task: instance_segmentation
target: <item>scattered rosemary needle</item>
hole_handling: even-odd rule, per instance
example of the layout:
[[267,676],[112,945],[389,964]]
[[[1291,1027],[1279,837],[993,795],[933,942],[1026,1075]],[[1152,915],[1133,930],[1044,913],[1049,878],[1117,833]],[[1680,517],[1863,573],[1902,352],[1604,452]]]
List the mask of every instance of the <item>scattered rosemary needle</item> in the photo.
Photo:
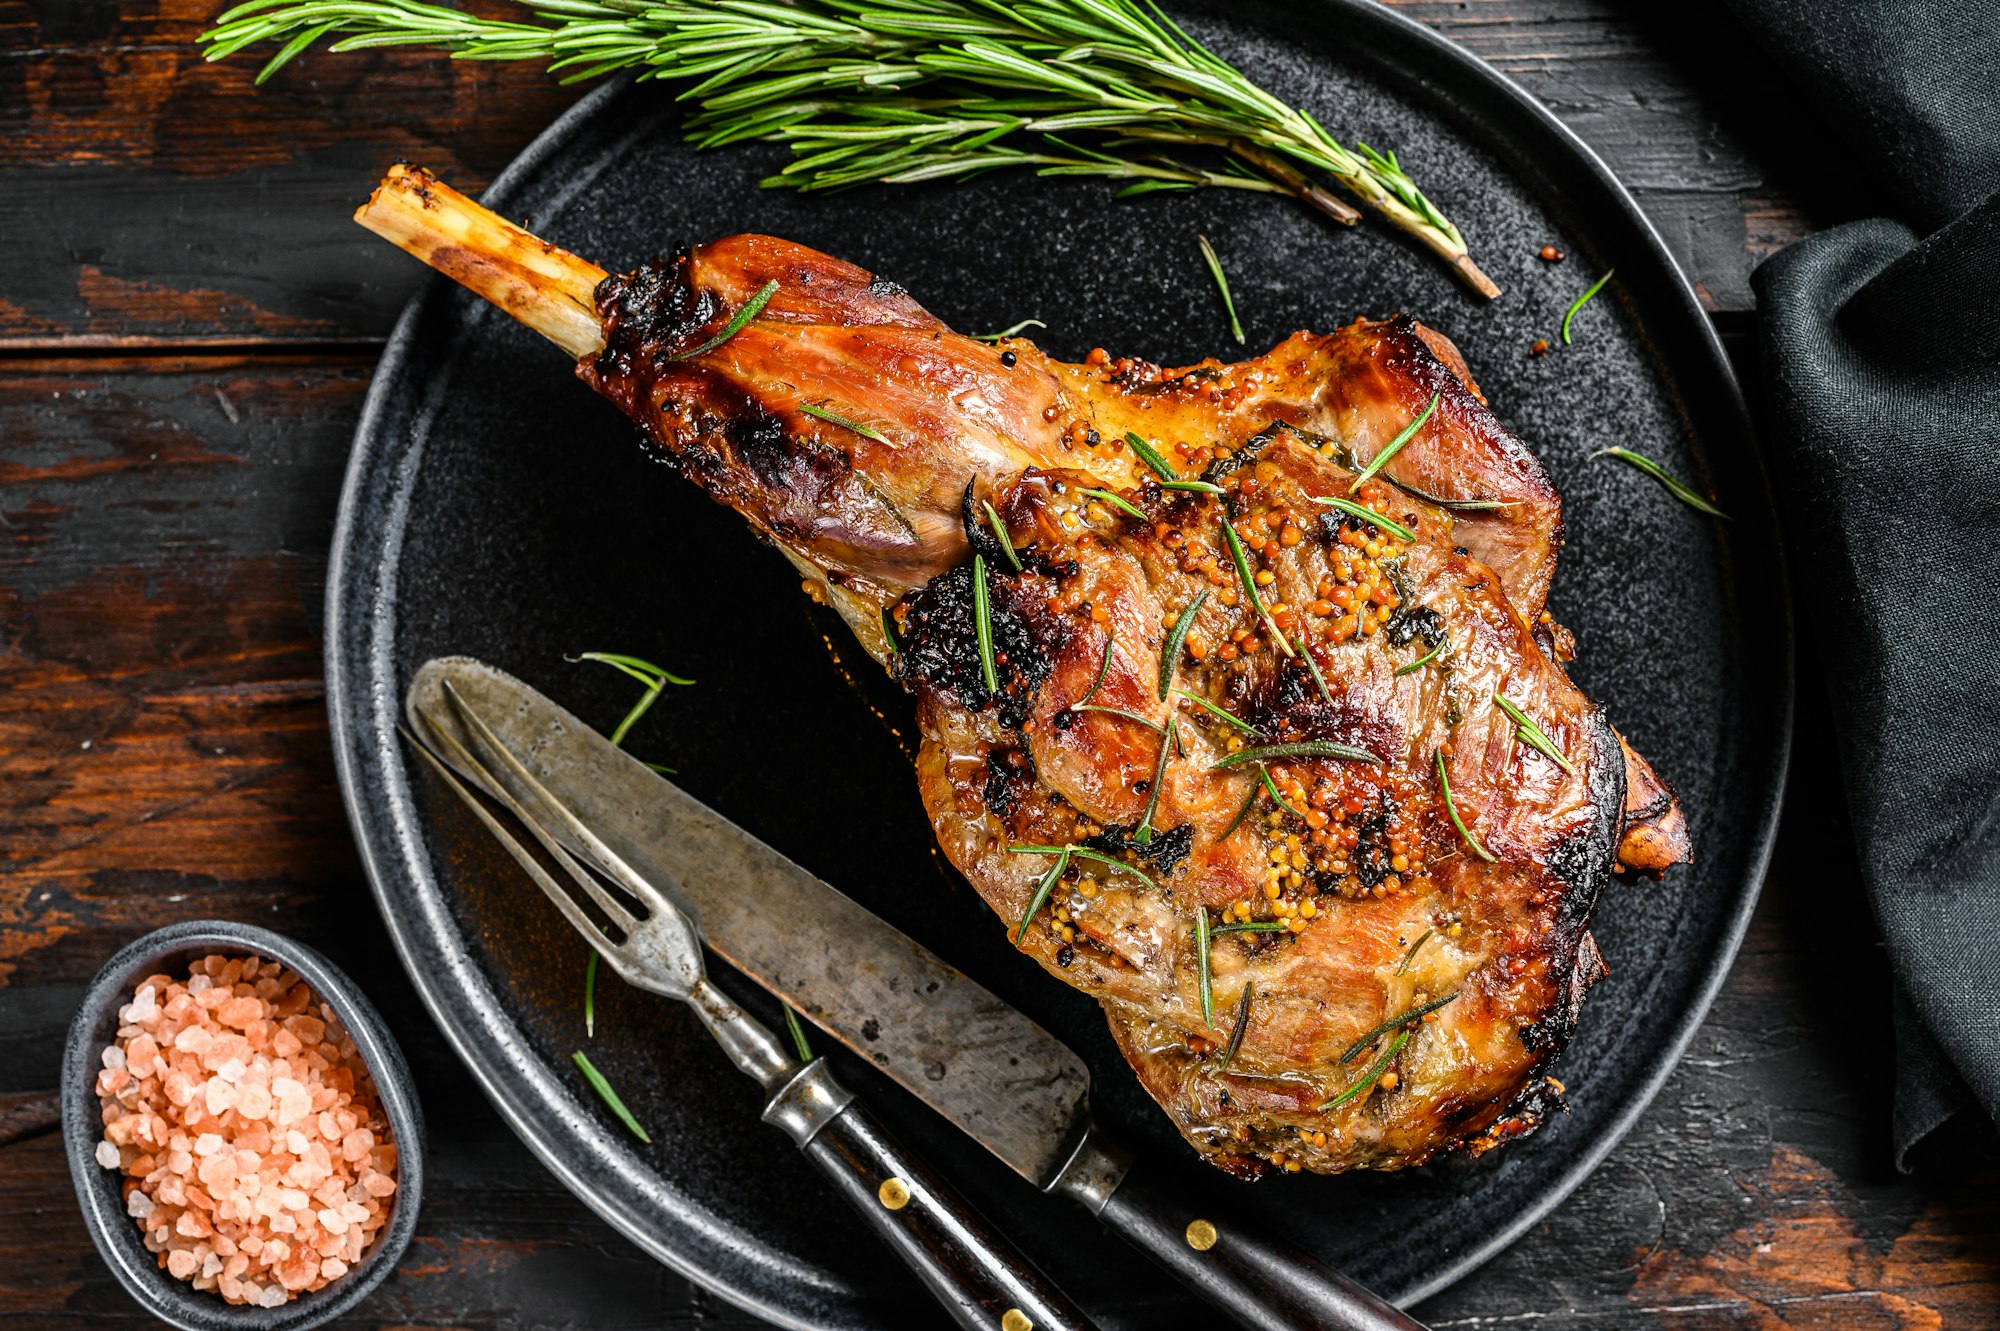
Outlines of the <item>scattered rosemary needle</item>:
[[1294,650],[1285,636],[1277,627],[1257,590],[1244,547],[1225,514],[1221,523],[1225,541],[1245,593],[1254,611],[1263,622],[1272,641],[1276,643],[1288,657],[1294,655]]
[[983,556],[975,554],[973,564],[975,628],[983,678],[988,694],[996,698],[1001,694],[994,654],[993,637],[985,562]]
[[1242,733],[1255,736],[1259,733],[1254,727],[1205,697],[1186,689],[1174,688],[1174,693],[1195,703]]
[[1334,741],[1311,740],[1250,747],[1229,754],[1212,765],[1211,770],[1218,770],[1243,764],[1283,758],[1334,758],[1380,764],[1382,759],[1363,749]]
[[1149,788],[1148,802],[1141,820],[1131,838],[1138,845],[1150,845],[1154,835],[1152,821],[1157,811],[1169,756],[1177,738],[1177,719],[1170,717],[1161,738],[1160,752]]
[[1258,920],[1229,922],[1215,926],[1211,929],[1211,937],[1217,937],[1238,933],[1290,933],[1288,924],[1281,920]]
[[643,1143],[651,1145],[651,1138],[637,1121],[608,1082],[581,1051],[577,1051],[571,1056],[588,1083],[625,1126]]
[[1164,726],[1140,714],[1112,706],[1087,703],[1080,703],[1072,706],[1070,710],[1105,713],[1130,720],[1164,736],[1167,730]]
[[599,964],[599,954],[594,947],[590,951],[586,968],[583,1006],[587,1038],[594,1038],[594,1005],[596,982]]
[[1083,709],[1098,692],[1106,679],[1115,643],[1115,635],[1107,632],[1105,647],[1098,671],[1094,681],[1090,688],[1077,703],[1072,705],[1072,710]]
[[788,1002],[782,1005],[787,1027],[800,1063],[811,1063],[814,1057],[810,1044],[798,1014]]
[[1162,649],[1159,680],[1159,696],[1163,701],[1169,697],[1187,635],[1199,611],[1208,597],[1209,590],[1204,588],[1185,608],[1174,624]]
[[899,636],[896,629],[892,612],[889,607],[883,607],[881,611],[881,622],[884,638],[890,653],[900,653],[901,647]]
[[1144,522],[1151,522],[1144,512],[1128,501],[1115,493],[1105,489],[1080,488],[1080,493],[1112,505],[1134,518]]
[[1128,431],[1125,440],[1136,456],[1164,482],[1173,482],[1181,480],[1178,473],[1153,446],[1135,431]]
[[744,304],[717,335],[694,349],[668,357],[672,361],[682,361],[703,355],[718,348],[733,338],[761,312],[780,287],[778,279],[770,279]]
[[1078,845],[1009,845],[1008,854],[1066,854],[1102,863],[1114,869],[1129,873],[1152,886],[1154,881],[1144,871],[1109,854],[1089,847]]
[[993,342],[1014,337],[1030,327],[1047,329],[1047,324],[1038,319],[1030,318],[1022,320],[1002,331],[991,333],[976,333],[966,335],[975,340]]
[[1016,572],[1024,572],[1024,566],[1018,555],[1005,525],[1000,518],[990,501],[981,501],[990,527],[997,539],[1008,561]]
[[1423,411],[1392,439],[1356,477],[1350,487],[1349,495],[1358,493],[1360,487],[1382,468],[1410,441],[1435,412],[1441,399],[1441,393],[1434,393]]
[[1578,311],[1598,294],[1614,275],[1615,268],[1607,271],[1568,307],[1562,320],[1560,334],[1563,345],[1572,345],[1571,322]]
[[1223,488],[1209,481],[1197,479],[1181,479],[1162,482],[1162,489],[1217,495],[1224,494]]
[[1198,235],[1199,246],[1204,260],[1220,293],[1229,321],[1232,334],[1237,344],[1244,345],[1246,338],[1237,315],[1228,281],[1216,252],[1205,235]]
[[1384,1074],[1411,1037],[1411,1032],[1400,1030],[1381,1055],[1348,1090],[1321,1105],[1320,1112],[1326,1112],[1339,1108],[1377,1086]]
[[1451,821],[1465,843],[1479,858],[1489,863],[1497,862],[1497,858],[1486,849],[1474,836],[1467,827],[1456,808],[1451,792],[1442,752],[1435,753],[1435,766],[1447,811]]
[[1254,990],[1254,981],[1246,981],[1242,991],[1232,1032],[1217,1071],[1227,1071],[1240,1049],[1247,1027]]
[[891,442],[877,430],[865,424],[836,413],[829,409],[812,403],[799,403],[798,410],[805,414],[849,430],[873,441],[887,444]]
[[1363,1034],[1345,1049],[1336,1063],[1342,1065],[1348,1063],[1381,1036],[1422,1018],[1454,1001],[1460,995],[1453,993],[1427,1002],[1388,1019]]
[[646,691],[614,729],[609,738],[614,746],[621,745],[633,726],[648,712],[669,683],[679,686],[692,686],[695,680],[676,675],[642,658],[621,653],[586,652],[566,659],[572,663],[591,661],[611,666],[647,687]]
[[1730,520],[1728,515],[1649,457],[1622,447],[1610,447],[1591,454],[1592,459],[1608,456],[1624,462],[1656,480],[1675,498],[1699,511],[1723,520]]
[[[1024,938],[1026,929],[1043,907],[1070,861],[1071,847],[1045,848],[1058,853],[1057,860],[1038,882],[1036,889],[1016,929],[1014,941],[1018,949]],[[1012,853],[1018,853],[1023,848],[1010,848]]]
[[1330,506],[1343,513],[1374,525],[1383,531],[1403,541],[1416,541],[1416,533],[1410,529],[1365,506],[1341,497],[1328,496],[1324,497],[1314,497],[1313,502]]
[[1440,634],[1439,639],[1425,655],[1397,668],[1393,673],[1396,678],[1415,672],[1438,657],[1449,641],[1447,636]]
[[1264,790],[1269,793],[1274,802],[1279,808],[1304,821],[1305,814],[1287,802],[1280,794],[1266,764],[1258,763],[1256,769]]
[[1264,787],[1261,781],[1252,781],[1249,792],[1239,810],[1224,830],[1216,839],[1218,844],[1228,839],[1243,823],[1264,791]]
[[1319,665],[1313,656],[1306,638],[1302,634],[1296,643],[1297,653],[1307,666],[1322,698],[1330,705],[1336,705],[1333,697]]
[[1493,700],[1508,717],[1515,722],[1517,736],[1557,764],[1572,777],[1576,775],[1575,768],[1545,733],[1513,703],[1503,695],[1496,693]]
[[1213,1028],[1213,1001],[1209,954],[1211,945],[1208,914],[1205,905],[1198,907],[1195,925],[1194,938],[1198,961],[1198,994],[1205,1028]]
[[1429,939],[1434,936],[1436,932],[1434,928],[1427,928],[1424,932],[1407,951],[1394,974],[1400,976],[1404,975],[1418,953]]

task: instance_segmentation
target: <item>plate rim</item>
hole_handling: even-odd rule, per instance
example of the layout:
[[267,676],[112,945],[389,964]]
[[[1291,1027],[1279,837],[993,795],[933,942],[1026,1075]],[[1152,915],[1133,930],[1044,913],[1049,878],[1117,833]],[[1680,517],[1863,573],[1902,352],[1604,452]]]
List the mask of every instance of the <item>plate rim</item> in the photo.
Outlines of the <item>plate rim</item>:
[[[1724,398],[1712,408],[1730,419],[1747,447],[1740,471],[1758,501],[1756,519],[1770,527],[1768,573],[1782,609],[1766,631],[1782,649],[1765,685],[1775,712],[1756,786],[1763,798],[1720,937],[1651,1070],[1556,1176],[1534,1193],[1513,1220],[1452,1255],[1394,1300],[1407,1308],[1442,1291],[1494,1257],[1565,1201],[1626,1137],[1678,1065],[1730,972],[1767,875],[1788,784],[1793,736],[1797,646],[1789,567],[1764,448],[1734,367],[1686,274],[1643,209],[1598,154],[1545,105],[1498,69],[1441,33],[1374,0],[1305,0],[1330,18],[1368,24],[1437,65],[1424,75],[1386,59],[1370,40],[1364,61],[1407,83],[1418,99],[1446,105],[1453,120],[1463,120],[1463,109],[1428,80],[1443,74],[1464,75],[1556,141],[1633,230],[1633,237],[1667,278],[1678,322],[1696,331],[1695,349],[1718,373]],[[577,1176],[538,1135],[494,1070],[473,1055],[467,1034],[449,1017],[430,970],[418,962],[411,922],[399,919],[384,880],[400,870],[396,829],[371,825],[366,770],[369,761],[386,756],[400,778],[407,775],[393,746],[379,751],[363,720],[368,678],[352,679],[344,667],[351,643],[350,617],[366,620],[371,600],[356,598],[370,580],[353,568],[366,479],[389,443],[382,426],[394,410],[392,384],[409,368],[419,324],[457,288],[448,279],[433,273],[404,306],[375,368],[356,429],[336,515],[327,575],[323,643],[329,723],[342,801],[370,889],[397,953],[432,1021],[504,1121],[563,1185],[629,1240],[690,1282],[777,1325],[815,1331],[824,1326],[735,1283],[627,1221],[625,1211]],[[613,100],[633,87],[630,78],[604,83],[573,105],[533,139],[494,179],[480,199],[502,211],[510,194]],[[407,782],[393,778],[374,795],[407,805]]]

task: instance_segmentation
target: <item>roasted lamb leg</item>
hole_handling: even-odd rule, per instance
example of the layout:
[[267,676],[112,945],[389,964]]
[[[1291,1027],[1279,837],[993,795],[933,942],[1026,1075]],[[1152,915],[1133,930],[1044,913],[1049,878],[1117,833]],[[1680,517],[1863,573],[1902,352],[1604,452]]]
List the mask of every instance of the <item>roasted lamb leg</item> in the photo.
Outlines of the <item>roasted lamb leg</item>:
[[1532,1129],[1562,1093],[1550,1070],[1602,965],[1587,925],[1614,870],[1656,873],[1688,856],[1686,828],[1671,792],[1565,675],[1572,643],[1544,608],[1561,536],[1561,501],[1539,461],[1494,416],[1450,342],[1406,317],[1293,336],[1258,359],[1171,369],[1095,351],[1079,365],[1054,361],[1021,338],[992,343],[955,334],[894,283],[789,241],[738,234],[614,277],[506,224],[419,171],[397,168],[358,215],[362,222],[499,304],[577,357],[577,374],[629,414],[663,458],[774,541],[917,701],[920,789],[941,845],[1030,957],[1099,1001],[1137,1074],[1199,1152],[1232,1173],[1404,1167],[1455,1147],[1479,1150]]

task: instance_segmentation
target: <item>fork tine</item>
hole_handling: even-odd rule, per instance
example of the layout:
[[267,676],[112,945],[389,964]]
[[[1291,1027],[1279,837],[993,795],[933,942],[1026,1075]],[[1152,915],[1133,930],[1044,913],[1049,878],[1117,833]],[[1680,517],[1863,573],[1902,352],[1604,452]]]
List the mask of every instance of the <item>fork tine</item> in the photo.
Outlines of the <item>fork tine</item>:
[[614,968],[623,972],[627,965],[620,950],[578,904],[552,877],[518,839],[501,824],[446,765],[413,735],[399,727],[399,732],[463,801],[560,910],[569,921]]
[[448,680],[443,680],[441,688],[465,728],[504,765],[510,775],[542,805],[559,826],[604,873],[655,913],[687,914],[659,888],[631,867],[534,776],[468,704]]
[[442,747],[447,745],[449,754],[518,819],[561,866],[569,877],[607,914],[613,924],[628,933],[639,923],[633,912],[603,888],[590,873],[494,776],[457,738],[442,727],[430,724],[433,739]]

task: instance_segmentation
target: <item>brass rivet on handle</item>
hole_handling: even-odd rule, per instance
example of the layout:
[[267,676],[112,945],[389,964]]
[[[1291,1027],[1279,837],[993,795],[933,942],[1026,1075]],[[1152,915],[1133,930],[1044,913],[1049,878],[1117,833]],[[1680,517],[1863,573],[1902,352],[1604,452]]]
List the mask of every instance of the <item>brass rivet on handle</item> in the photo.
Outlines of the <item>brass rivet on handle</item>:
[[1000,1322],[1002,1331],[1033,1331],[1034,1324],[1031,1319],[1018,1308],[1009,1308],[1003,1315]]
[[1204,1252],[1212,1248],[1218,1239],[1218,1230],[1209,1220],[1197,1218],[1189,1223],[1185,1232],[1186,1241],[1192,1249]]
[[893,1176],[883,1181],[878,1190],[878,1199],[885,1208],[893,1211],[902,1209],[911,1199],[911,1192],[907,1184],[899,1177]]

